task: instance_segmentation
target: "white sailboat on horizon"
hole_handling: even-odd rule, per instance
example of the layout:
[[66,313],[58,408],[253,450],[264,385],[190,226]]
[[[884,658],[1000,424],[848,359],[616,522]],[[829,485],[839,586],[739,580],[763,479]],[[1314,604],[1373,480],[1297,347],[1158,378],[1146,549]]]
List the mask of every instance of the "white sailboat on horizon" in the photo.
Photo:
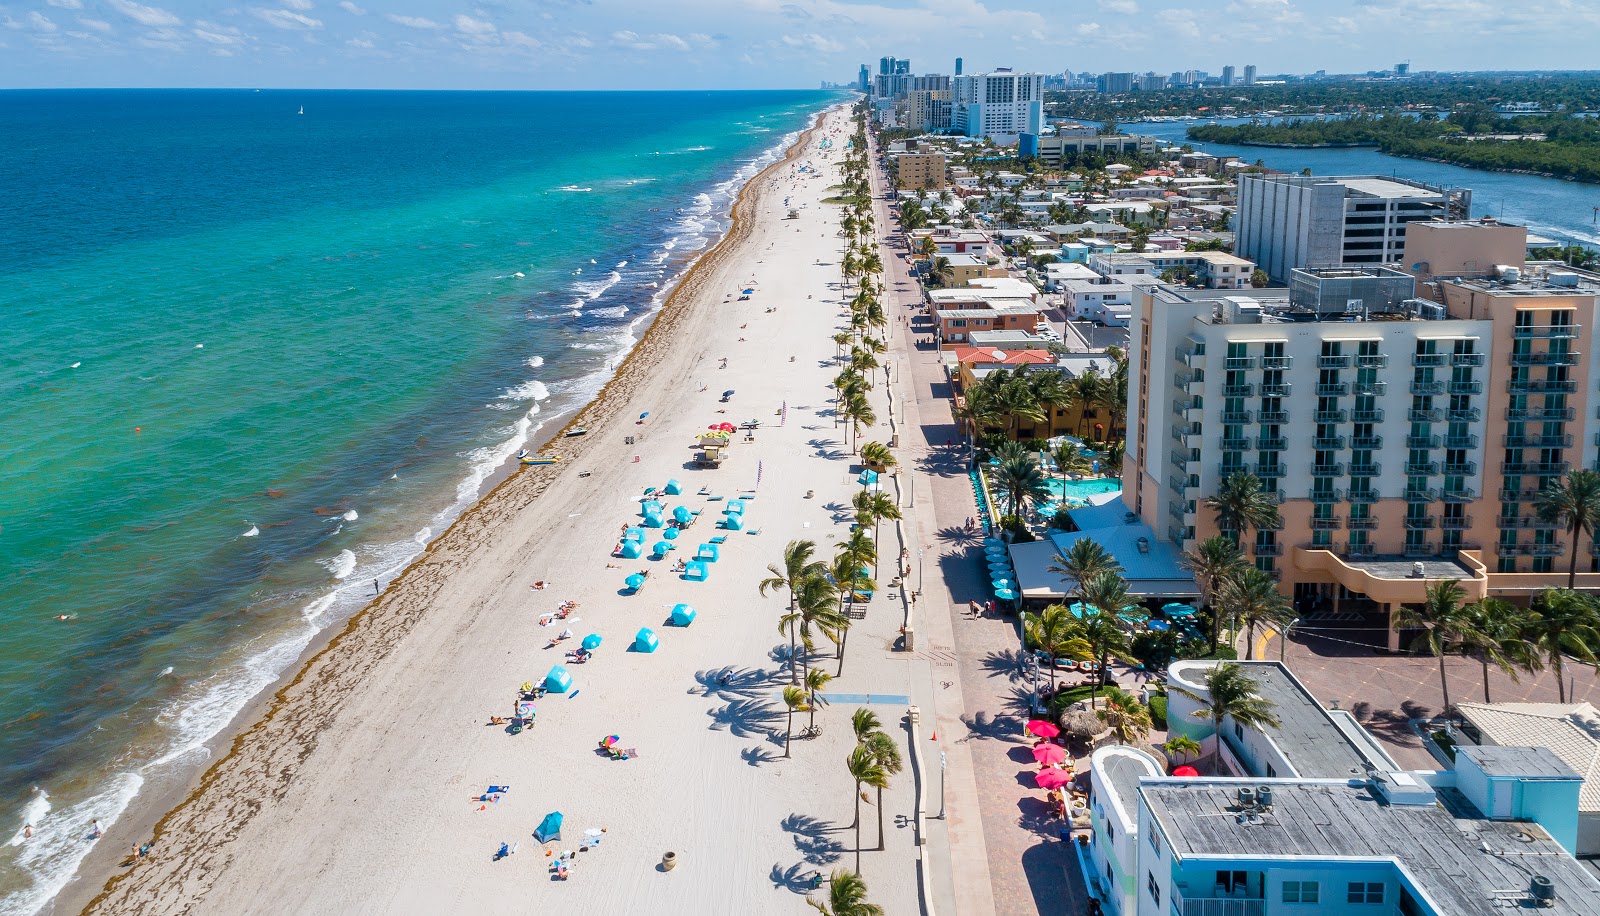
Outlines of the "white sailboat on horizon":
[[299,108],[298,114],[304,116],[305,112],[303,105]]

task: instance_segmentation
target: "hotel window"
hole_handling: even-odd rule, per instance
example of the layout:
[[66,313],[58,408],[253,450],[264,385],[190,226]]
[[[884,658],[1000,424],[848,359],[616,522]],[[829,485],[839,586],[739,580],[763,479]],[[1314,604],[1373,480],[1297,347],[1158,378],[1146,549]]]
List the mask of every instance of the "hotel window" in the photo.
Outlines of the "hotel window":
[[1347,904],[1382,904],[1384,900],[1384,884],[1380,882],[1349,882],[1347,893]]
[[1152,872],[1147,872],[1147,888],[1157,907],[1159,907],[1161,902],[1160,893],[1160,888]]
[[1282,886],[1282,903],[1320,903],[1320,892],[1319,883],[1315,881],[1285,881]]
[[1161,851],[1161,843],[1159,833],[1154,829],[1152,824],[1152,828],[1149,833],[1149,841],[1153,850],[1159,855]]

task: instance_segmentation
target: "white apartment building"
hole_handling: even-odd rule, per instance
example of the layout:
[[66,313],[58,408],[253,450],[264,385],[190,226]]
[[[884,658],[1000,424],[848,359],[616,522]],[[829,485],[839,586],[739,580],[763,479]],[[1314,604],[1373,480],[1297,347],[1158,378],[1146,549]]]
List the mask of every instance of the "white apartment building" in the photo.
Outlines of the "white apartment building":
[[1071,319],[1093,321],[1105,326],[1126,327],[1129,320],[1132,292],[1131,285],[1106,278],[1098,278],[1093,280],[1071,279],[1061,281],[1059,286],[1063,296],[1063,308]]
[[1247,174],[1240,175],[1234,252],[1255,262],[1277,280],[1284,281],[1295,267],[1329,267],[1342,264],[1376,265],[1397,263],[1401,258],[1407,224],[1419,220],[1466,219],[1472,192],[1386,177],[1370,176],[1345,177]]
[[1035,73],[1015,73],[1008,70],[998,70],[993,72],[957,77],[952,82],[952,128],[967,136],[989,138],[1003,145],[1015,142],[1022,133],[1039,134],[1043,124],[1043,75]]

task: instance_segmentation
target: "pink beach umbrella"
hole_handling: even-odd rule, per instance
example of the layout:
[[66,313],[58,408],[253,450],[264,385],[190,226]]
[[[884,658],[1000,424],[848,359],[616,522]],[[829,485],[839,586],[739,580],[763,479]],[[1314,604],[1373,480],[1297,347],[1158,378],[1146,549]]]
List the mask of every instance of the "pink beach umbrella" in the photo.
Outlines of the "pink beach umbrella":
[[1053,765],[1063,762],[1066,757],[1066,750],[1059,745],[1053,744],[1042,744],[1032,749],[1033,757],[1039,763],[1045,765]]
[[1073,776],[1065,771],[1051,768],[1042,770],[1035,774],[1036,784],[1043,789],[1054,789],[1063,787],[1072,781]]
[[1027,725],[1027,731],[1036,736],[1046,738],[1052,738],[1057,737],[1060,733],[1059,727],[1052,723],[1044,720],[1030,720]]

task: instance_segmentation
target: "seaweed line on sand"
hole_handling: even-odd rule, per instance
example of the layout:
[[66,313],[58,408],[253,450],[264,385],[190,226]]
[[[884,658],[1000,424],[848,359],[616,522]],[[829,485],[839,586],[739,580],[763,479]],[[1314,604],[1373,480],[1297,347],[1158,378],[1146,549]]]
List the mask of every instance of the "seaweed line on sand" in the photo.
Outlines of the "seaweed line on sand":
[[[467,510],[371,603],[357,613],[279,689],[256,722],[235,735],[227,752],[206,770],[185,798],[154,825],[150,860],[111,876],[83,911],[89,913],[197,912],[213,883],[232,860],[231,844],[263,807],[286,796],[302,763],[315,751],[321,734],[338,716],[344,701],[427,613],[433,596],[491,536],[496,526],[537,499],[558,476],[559,468],[525,466],[518,469]],[[821,123],[820,117],[783,155],[744,185],[732,206],[730,229],[715,247],[697,259],[638,342],[598,394],[549,440],[563,442],[564,466],[583,456],[598,438],[562,439],[560,433],[578,424],[595,431],[611,423],[674,346],[692,310],[687,307],[725,258],[751,234],[755,207],[765,180],[777,170],[790,166],[809,148]],[[705,297],[701,305],[709,308],[714,297]]]

